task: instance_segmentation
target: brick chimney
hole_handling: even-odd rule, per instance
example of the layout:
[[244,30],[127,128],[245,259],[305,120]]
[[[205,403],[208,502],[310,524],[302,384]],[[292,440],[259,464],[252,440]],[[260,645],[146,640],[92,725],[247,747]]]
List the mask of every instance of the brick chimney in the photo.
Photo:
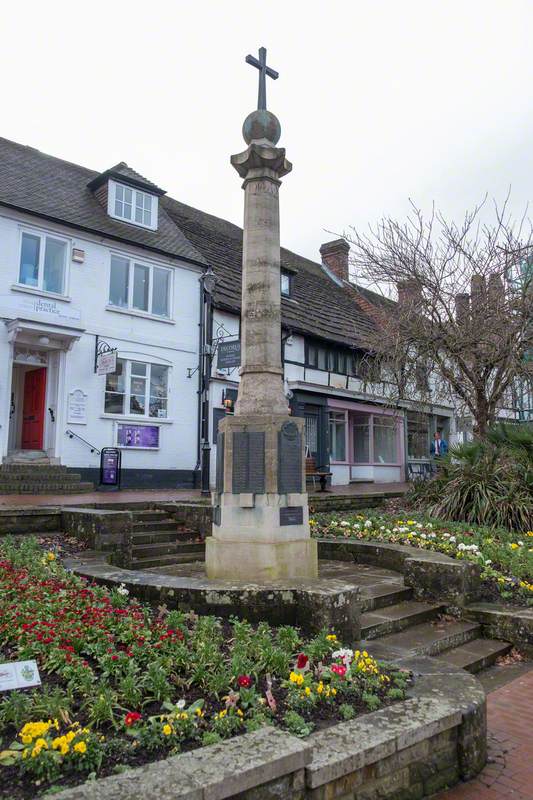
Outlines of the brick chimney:
[[407,280],[398,281],[396,286],[398,295],[398,304],[401,306],[410,306],[413,308],[420,306],[422,297],[421,298],[422,292],[421,287],[418,281],[414,279],[405,279]]
[[455,297],[455,312],[456,322],[460,325],[464,325],[469,322],[470,314],[470,295],[467,293],[458,293]]
[[338,239],[333,241],[322,244],[320,250],[323,265],[326,267],[339,278],[345,281],[349,281],[349,259],[350,245],[343,239]]

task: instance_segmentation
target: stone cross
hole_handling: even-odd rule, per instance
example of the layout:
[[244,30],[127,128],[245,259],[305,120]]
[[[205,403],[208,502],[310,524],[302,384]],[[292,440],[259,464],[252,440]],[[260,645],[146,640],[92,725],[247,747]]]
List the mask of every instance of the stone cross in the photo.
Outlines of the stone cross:
[[259,60],[251,55],[247,55],[245,61],[249,64],[256,67],[259,71],[258,110],[266,110],[266,75],[275,80],[279,77],[279,73],[266,65],[266,48],[262,47],[259,50]]

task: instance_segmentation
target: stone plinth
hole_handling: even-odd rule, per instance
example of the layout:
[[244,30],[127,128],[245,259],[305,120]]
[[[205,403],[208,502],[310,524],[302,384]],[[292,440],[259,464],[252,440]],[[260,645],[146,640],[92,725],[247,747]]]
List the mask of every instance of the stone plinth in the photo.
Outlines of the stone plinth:
[[215,499],[213,534],[206,542],[206,564],[208,578],[265,581],[288,578],[312,578],[318,575],[317,544],[310,536],[307,497],[305,492],[304,421],[281,415],[238,415],[224,419],[220,424],[217,451],[217,488]]

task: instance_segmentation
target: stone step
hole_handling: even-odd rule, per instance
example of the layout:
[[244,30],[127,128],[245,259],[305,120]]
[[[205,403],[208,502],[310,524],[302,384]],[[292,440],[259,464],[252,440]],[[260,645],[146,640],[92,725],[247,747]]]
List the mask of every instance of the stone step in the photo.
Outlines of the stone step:
[[472,673],[476,673],[494,664],[497,658],[508,653],[512,648],[512,644],[504,641],[479,638],[476,638],[463,645],[459,646],[438,655],[439,659],[446,661],[449,664],[460,667]]
[[37,474],[50,472],[59,473],[65,473],[69,470],[65,465],[53,465],[48,462],[38,463],[31,462],[27,463],[5,463],[0,465],[0,474],[6,473],[11,475],[17,473],[26,473]]
[[132,531],[141,533],[145,531],[173,531],[176,533],[178,529],[178,525],[176,521],[169,518],[164,519],[136,521],[135,517],[132,524]]
[[131,540],[133,547],[143,545],[165,543],[175,543],[180,546],[186,546],[195,545],[204,546],[202,541],[198,541],[198,536],[194,534],[189,539],[189,534],[184,534],[179,531],[158,531],[149,530],[140,532],[133,532],[131,536]]
[[94,487],[92,483],[81,482],[72,484],[55,482],[53,483],[14,483],[4,484],[0,486],[0,494],[34,494],[38,495],[47,494],[70,494],[85,493],[94,491]]
[[429,622],[425,622],[397,633],[393,633],[383,636],[377,641],[376,646],[369,644],[368,649],[375,651],[378,658],[377,650],[381,644],[388,657],[395,654],[403,656],[410,655],[437,655],[443,652],[467,643],[478,637],[481,627],[475,623],[455,621],[433,624]]
[[187,542],[183,543],[175,541],[156,543],[145,543],[141,544],[133,543],[132,551],[134,558],[153,557],[160,555],[190,553],[203,553],[205,550],[205,545],[202,543]]
[[411,601],[406,601],[361,614],[361,636],[368,640],[380,638],[388,634],[399,632],[435,618],[445,610],[445,605]]
[[413,592],[412,588],[404,587],[396,583],[377,583],[370,586],[361,586],[361,609],[363,613],[386,607],[412,599]]
[[168,515],[165,511],[159,510],[137,510],[133,509],[132,514],[134,522],[153,521],[169,519]]
[[168,566],[175,564],[190,563],[201,561],[204,559],[199,557],[200,554],[190,553],[184,553],[182,554],[173,554],[163,555],[156,557],[150,557],[136,558],[132,559],[130,569],[135,569],[140,570],[146,568]]
[[58,472],[49,468],[43,471],[27,470],[23,472],[5,473],[0,472],[0,487],[4,484],[8,483],[23,482],[30,482],[39,483],[44,482],[48,483],[58,481],[65,483],[76,482],[81,481],[81,474],[77,473],[67,472],[62,471]]

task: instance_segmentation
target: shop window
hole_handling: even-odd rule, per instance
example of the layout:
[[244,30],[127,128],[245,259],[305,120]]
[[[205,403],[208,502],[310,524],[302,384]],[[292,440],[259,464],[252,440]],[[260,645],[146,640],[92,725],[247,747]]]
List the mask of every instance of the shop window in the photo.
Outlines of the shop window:
[[305,422],[305,432],[306,450],[309,454],[314,455],[318,452],[318,417],[314,414],[306,414],[304,418]]
[[346,416],[344,412],[330,412],[329,417],[329,428],[330,456],[332,461],[346,461]]
[[397,463],[398,459],[397,450],[397,427],[395,418],[383,415],[373,415],[373,435],[374,457],[374,463],[389,464]]
[[65,294],[65,283],[68,245],[66,241],[55,237],[23,232],[21,239],[21,246],[18,282],[22,285],[57,294]]
[[370,414],[352,414],[352,421],[353,451],[353,459],[355,464],[360,463],[362,464],[370,462]]
[[429,419],[428,415],[415,412],[407,412],[406,416],[407,428],[407,443],[408,459],[412,460],[425,459],[429,458]]
[[117,359],[116,373],[106,375],[106,382],[104,406],[105,413],[112,414],[142,416],[154,418],[166,418],[168,407],[168,367],[162,365]]
[[118,256],[112,255],[111,260],[109,302],[111,306],[123,309],[131,309],[166,318],[170,318],[171,270],[151,265],[140,264]]

